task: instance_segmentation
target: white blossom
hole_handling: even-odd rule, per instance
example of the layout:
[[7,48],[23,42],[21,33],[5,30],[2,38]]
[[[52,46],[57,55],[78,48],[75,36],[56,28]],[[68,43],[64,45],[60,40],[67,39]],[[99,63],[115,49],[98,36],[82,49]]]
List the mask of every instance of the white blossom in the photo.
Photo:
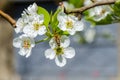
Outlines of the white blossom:
[[23,19],[24,18],[19,18],[16,23],[17,28],[16,26],[15,31],[17,33],[18,33],[22,32],[24,27],[26,26],[26,24]]
[[57,18],[59,22],[58,26],[61,30],[66,31],[70,32],[69,33],[69,34],[74,35],[76,31],[82,31],[84,27],[82,26],[84,26],[83,22],[79,21],[78,18],[72,15],[67,15],[63,12],[60,12],[57,17]]
[[[95,21],[99,21],[103,19],[109,14],[110,14],[111,11],[109,6],[100,6],[93,8],[89,10],[89,16],[93,17]],[[84,3],[85,6],[90,5],[96,2],[102,2],[104,0],[85,0]]]
[[43,25],[44,21],[44,15],[42,14],[38,15],[37,13],[38,7],[36,3],[32,4],[34,5],[30,5],[27,9],[24,10],[26,11],[23,11],[22,16],[23,17],[19,18],[16,24],[17,28],[15,28],[16,33],[18,33],[22,32],[26,34],[31,37],[35,37],[39,34],[40,35],[42,35],[46,33],[46,28],[44,24]]
[[57,66],[62,67],[66,64],[67,60],[66,62],[66,58],[73,58],[75,55],[75,50],[71,47],[69,47],[70,43],[70,41],[68,37],[64,35],[60,37],[60,45],[57,45],[56,40],[56,38],[54,37],[50,40],[49,45],[50,43],[51,48],[46,50],[45,53],[46,58],[50,59],[52,59],[50,60],[55,59],[55,62]]
[[63,1],[63,3],[64,7],[68,10],[71,10],[75,8],[73,4],[66,2],[68,1]]
[[111,13],[110,7],[108,6],[100,6],[96,7],[90,10],[90,16],[94,18],[95,21],[99,21],[103,19],[109,14]]
[[[95,21],[99,21],[103,19],[109,14],[111,13],[111,10],[109,6],[107,5],[103,6],[98,6],[89,10],[89,15],[91,18],[92,16]],[[86,6],[90,5],[96,2],[101,2],[105,0],[85,0],[84,3],[85,7]]]
[[31,51],[34,46],[35,46],[35,42],[33,38],[29,37],[28,36],[24,34],[25,35],[21,35],[20,37],[14,39],[13,42],[13,46],[17,48],[20,48],[19,54],[22,56],[25,56],[26,58],[30,56],[31,55]]
[[86,30],[84,36],[85,40],[89,43],[92,43],[93,42],[95,38],[96,32],[94,28],[89,28],[91,29]]
[[38,7],[36,3],[33,3],[33,5],[31,5],[26,9],[25,10],[27,13],[28,14],[30,15],[37,14]]
[[84,5],[87,6],[92,4],[96,2],[101,2],[103,0],[84,0]]
[[84,5],[87,6],[92,4],[94,3],[90,0],[84,0]]
[[42,15],[36,16],[34,16],[34,21],[30,22],[23,30],[23,32],[29,36],[34,37],[35,37],[39,34],[40,35],[42,35],[46,33],[46,26],[43,24],[44,20],[44,15],[40,14]]
[[27,26],[29,25],[27,24],[35,20],[37,16],[39,16],[37,13],[37,11],[38,7],[36,3],[32,4],[34,5],[30,5],[27,9],[24,9],[26,10],[22,12],[24,13],[22,13],[20,18],[17,20],[16,24],[17,28],[16,26],[15,31],[17,33],[19,33],[23,32],[23,29]]

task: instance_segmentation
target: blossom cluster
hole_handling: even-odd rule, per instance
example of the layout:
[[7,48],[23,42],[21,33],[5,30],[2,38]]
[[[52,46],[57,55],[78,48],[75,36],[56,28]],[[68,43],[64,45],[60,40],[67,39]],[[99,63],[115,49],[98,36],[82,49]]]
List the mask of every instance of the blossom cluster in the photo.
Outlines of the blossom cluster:
[[23,17],[19,18],[16,24],[17,28],[16,26],[15,31],[17,33],[24,33],[19,37],[14,39],[13,44],[15,47],[20,48],[19,54],[23,56],[29,57],[31,53],[32,48],[35,46],[35,42],[34,38],[38,36],[36,35],[42,35],[46,33],[46,27],[43,22],[44,22],[44,16],[43,14],[39,15],[38,16],[37,11],[38,7],[36,3],[32,4],[34,5],[30,5],[27,9],[24,10],[26,11],[23,11],[22,16]]
[[[107,5],[103,5],[105,6],[98,6],[89,10],[89,15],[91,18],[92,16],[95,21],[99,21],[103,19],[109,14],[111,13],[111,10],[109,6]],[[90,5],[96,2],[101,2],[105,0],[85,0],[84,4],[85,6]]]
[[[70,40],[68,36],[73,35],[77,32],[79,31],[83,31],[84,27],[84,24],[81,19],[80,21],[75,15],[70,14],[66,14],[64,11],[64,10],[63,6],[59,6],[61,7],[54,13],[56,14],[50,15],[53,17],[50,17],[49,13],[43,8],[41,8],[35,3],[31,4],[33,5],[28,6],[28,8],[24,10],[21,16],[17,21],[15,31],[16,33],[20,33],[21,35],[13,40],[13,46],[17,48],[20,48],[20,51],[18,52],[21,56],[25,56],[26,58],[30,56],[31,54],[32,48],[34,48],[37,43],[47,40],[49,40],[49,44],[50,48],[45,51],[45,57],[51,60],[54,59],[57,66],[62,67],[67,63],[66,58],[72,58],[75,56],[75,52],[74,48],[70,47],[69,48],[70,42]],[[95,12],[91,10],[91,15],[95,17],[96,20],[100,20],[102,17],[103,18],[101,14],[100,15],[96,13],[100,13],[101,10],[100,7],[98,12]],[[40,36],[43,35],[47,36],[47,39],[44,39],[37,42],[35,40],[36,37]],[[104,12],[103,14],[105,15],[109,14]],[[100,18],[100,19],[97,19],[99,16]],[[47,23],[48,25],[45,24]],[[68,7],[68,4],[67,5]],[[66,33],[68,34],[65,34]]]

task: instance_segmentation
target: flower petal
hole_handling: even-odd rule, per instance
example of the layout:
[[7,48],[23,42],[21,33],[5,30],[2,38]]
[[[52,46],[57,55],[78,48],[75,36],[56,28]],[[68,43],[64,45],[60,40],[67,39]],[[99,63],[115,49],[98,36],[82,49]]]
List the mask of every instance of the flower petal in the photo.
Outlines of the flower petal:
[[19,38],[15,38],[13,41],[13,46],[17,48],[20,48],[21,46],[22,40]]
[[76,31],[73,29],[68,29],[70,30],[66,30],[68,31],[70,35],[74,35]]
[[25,57],[27,58],[31,55],[31,51],[32,49],[31,47],[28,51],[28,52]]
[[84,4],[85,6],[89,5],[93,3],[91,0],[84,0]]
[[73,22],[78,21],[78,17],[72,15],[68,15],[68,20],[71,20]]
[[74,25],[75,32],[76,31],[82,31],[84,29],[84,25],[83,22],[79,21],[76,21]]
[[27,59],[31,54],[31,52],[32,48],[28,49],[21,48],[19,52],[19,53],[21,56],[25,56]]
[[22,27],[18,27],[14,29],[16,33],[18,33],[22,32]]
[[35,42],[34,38],[30,37],[31,45],[31,47],[35,47]]
[[33,26],[29,24],[29,25],[26,26],[23,30],[24,33],[31,37],[36,37],[38,33],[39,32],[36,32],[33,28]]
[[64,22],[62,22],[58,24],[58,26],[61,30],[66,31],[67,27],[66,29],[66,26]]
[[70,47],[66,48],[64,50],[64,56],[67,58],[73,58],[75,56],[75,52],[74,48]]
[[67,16],[64,12],[60,12],[57,17],[58,21],[61,22],[66,22],[67,20]]
[[56,55],[55,61],[56,65],[60,67],[62,67],[66,65],[66,59],[61,55],[57,56]]
[[23,28],[25,25],[25,23],[24,23],[22,18],[19,18],[16,23],[17,28],[16,26],[15,31],[17,33],[18,33],[22,32]]
[[28,10],[28,13],[31,14],[37,13],[37,11],[38,7],[36,3],[33,3],[33,5],[30,5],[27,10]]
[[45,52],[45,57],[50,59],[54,59],[56,54],[55,55],[55,51],[51,49],[47,49]]
[[38,16],[39,22],[42,24],[44,21],[44,16],[45,15],[41,14],[39,15]]
[[23,49],[24,48],[20,48],[20,49],[19,53],[18,51],[19,55],[23,56],[27,55],[26,54]]
[[40,27],[40,28],[38,32],[39,35],[42,35],[46,33],[47,31],[45,26],[44,26]]
[[49,41],[50,48],[51,47],[53,49],[57,47],[57,44],[54,37]]
[[95,29],[91,28],[87,30],[86,31],[84,35],[85,40],[89,43],[92,43],[94,40],[96,33]]
[[66,35],[62,35],[64,36],[61,36],[61,40],[60,38],[61,44],[60,43],[61,47],[65,48],[69,46],[70,45],[70,41],[69,37],[66,36]]

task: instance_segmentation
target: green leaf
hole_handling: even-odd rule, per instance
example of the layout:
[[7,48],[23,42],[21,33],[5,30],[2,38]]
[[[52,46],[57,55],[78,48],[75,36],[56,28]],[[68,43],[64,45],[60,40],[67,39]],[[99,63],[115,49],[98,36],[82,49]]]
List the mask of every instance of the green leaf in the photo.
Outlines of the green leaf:
[[57,19],[57,17],[58,13],[62,10],[58,9],[57,9],[55,13],[53,14],[51,24],[53,30],[56,30],[54,29],[58,28],[58,23],[59,23]]
[[38,12],[36,13],[41,14],[45,15],[44,16],[44,22],[45,26],[48,26],[50,21],[50,16],[47,10],[39,6],[38,8]]
[[61,35],[65,35],[69,36],[69,33],[66,31],[61,31]]
[[83,6],[84,2],[84,0],[68,0],[68,2],[72,4],[77,8],[79,8]]

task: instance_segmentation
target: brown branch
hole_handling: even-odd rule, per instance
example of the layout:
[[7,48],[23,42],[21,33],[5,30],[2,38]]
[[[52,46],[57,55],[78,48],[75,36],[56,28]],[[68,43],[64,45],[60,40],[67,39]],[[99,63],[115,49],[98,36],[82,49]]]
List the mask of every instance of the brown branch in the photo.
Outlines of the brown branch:
[[12,17],[5,13],[1,10],[0,11],[0,15],[6,19],[15,29],[16,26],[16,22]]
[[81,8],[77,8],[70,11],[65,10],[66,15],[67,14],[76,13],[80,13],[81,14],[85,11],[94,7],[104,5],[114,4],[116,1],[117,0],[105,0],[101,2],[96,2],[91,5],[82,7]]
[[[65,9],[65,13],[69,14],[72,13],[80,13],[81,14],[85,11],[94,7],[104,5],[114,4],[116,1],[117,0],[107,0],[100,2],[96,2],[91,5],[79,8],[74,9],[70,11],[66,11]],[[0,15],[6,19],[7,21],[8,19],[8,23],[9,21],[14,28],[16,27],[16,22],[12,17],[5,13],[1,10],[0,11]]]

